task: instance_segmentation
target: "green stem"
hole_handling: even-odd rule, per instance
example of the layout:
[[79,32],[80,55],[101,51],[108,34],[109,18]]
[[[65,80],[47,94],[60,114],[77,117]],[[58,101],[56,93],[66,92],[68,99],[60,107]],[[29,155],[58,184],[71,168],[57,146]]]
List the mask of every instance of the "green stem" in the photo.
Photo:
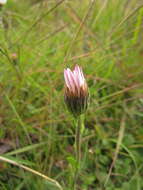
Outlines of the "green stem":
[[83,121],[83,117],[81,114],[77,119],[77,124],[76,128],[75,141],[76,155],[76,159],[77,165],[75,173],[74,185],[74,189],[76,189],[76,186],[75,188],[79,174],[81,159],[81,144],[83,129],[84,126]]
[[82,121],[80,120],[82,120],[80,115],[77,122],[76,133],[75,139],[76,149],[76,154],[77,166],[79,169],[79,166],[81,158],[81,125]]

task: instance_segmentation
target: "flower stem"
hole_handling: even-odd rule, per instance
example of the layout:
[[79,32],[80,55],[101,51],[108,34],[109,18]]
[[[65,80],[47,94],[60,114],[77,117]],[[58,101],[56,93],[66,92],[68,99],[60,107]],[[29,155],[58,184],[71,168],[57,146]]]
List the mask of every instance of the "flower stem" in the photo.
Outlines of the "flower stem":
[[[76,133],[75,137],[75,141],[76,155],[76,160],[77,164],[75,172],[74,186],[76,186],[77,181],[79,174],[81,159],[81,143],[83,128],[84,126],[83,121],[83,117],[81,114],[77,119]],[[74,189],[76,189],[75,187]]]
[[79,168],[81,157],[81,132],[82,122],[82,118],[80,115],[77,120],[76,134],[75,139],[76,150],[76,154],[77,168]]

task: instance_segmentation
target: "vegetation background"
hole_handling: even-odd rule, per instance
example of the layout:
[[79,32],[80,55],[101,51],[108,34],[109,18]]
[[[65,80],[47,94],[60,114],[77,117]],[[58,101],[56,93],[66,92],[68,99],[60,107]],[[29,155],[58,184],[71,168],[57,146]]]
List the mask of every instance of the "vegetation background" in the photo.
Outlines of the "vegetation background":
[[[63,91],[64,85],[63,70],[68,67],[72,68],[75,64],[79,64],[83,68],[90,90],[90,105],[86,114],[85,129],[82,141],[82,171],[79,178],[76,190],[143,190],[143,42],[143,0],[137,0],[42,0],[9,0],[0,13],[3,20],[0,29],[0,155],[0,174],[0,190],[52,190],[59,189],[55,183],[51,183],[43,177],[37,176],[36,171],[42,173],[59,182],[64,190],[72,190],[73,176],[75,164],[74,151],[74,139],[75,129],[73,117],[68,112],[63,100]],[[35,170],[35,172],[31,172],[21,168],[24,165]],[[19,163],[19,167],[15,166]]]

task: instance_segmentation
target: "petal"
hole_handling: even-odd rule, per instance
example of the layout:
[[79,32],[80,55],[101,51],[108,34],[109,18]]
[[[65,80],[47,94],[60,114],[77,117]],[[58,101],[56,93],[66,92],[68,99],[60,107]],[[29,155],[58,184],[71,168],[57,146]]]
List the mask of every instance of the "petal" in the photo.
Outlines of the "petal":
[[71,70],[69,69],[67,69],[66,72],[66,82],[67,80],[66,84],[68,88],[74,92],[75,92],[75,87],[74,76]]
[[73,73],[76,86],[79,90],[80,87],[79,78],[78,79],[78,74],[74,69]]
[[85,79],[83,73],[82,68],[78,68],[80,69],[80,72],[83,83],[85,82]]
[[68,79],[68,74],[67,69],[64,69],[64,76],[65,82],[67,87],[70,88],[70,85]]
[[83,85],[85,81],[83,73],[81,69],[77,64],[75,67],[76,74],[77,72],[79,86],[82,86]]

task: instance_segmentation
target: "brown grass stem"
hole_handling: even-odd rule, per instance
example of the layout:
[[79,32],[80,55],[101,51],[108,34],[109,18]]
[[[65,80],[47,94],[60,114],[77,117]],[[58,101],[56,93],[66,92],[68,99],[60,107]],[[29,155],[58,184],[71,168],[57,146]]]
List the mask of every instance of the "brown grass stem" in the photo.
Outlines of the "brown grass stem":
[[2,156],[0,156],[0,161],[3,161],[19,167],[34,174],[39,176],[48,181],[51,183],[55,184],[60,190],[64,190],[63,189],[59,183],[55,180],[51,178],[50,178],[47,176],[39,172],[28,167],[14,161],[9,159]]

